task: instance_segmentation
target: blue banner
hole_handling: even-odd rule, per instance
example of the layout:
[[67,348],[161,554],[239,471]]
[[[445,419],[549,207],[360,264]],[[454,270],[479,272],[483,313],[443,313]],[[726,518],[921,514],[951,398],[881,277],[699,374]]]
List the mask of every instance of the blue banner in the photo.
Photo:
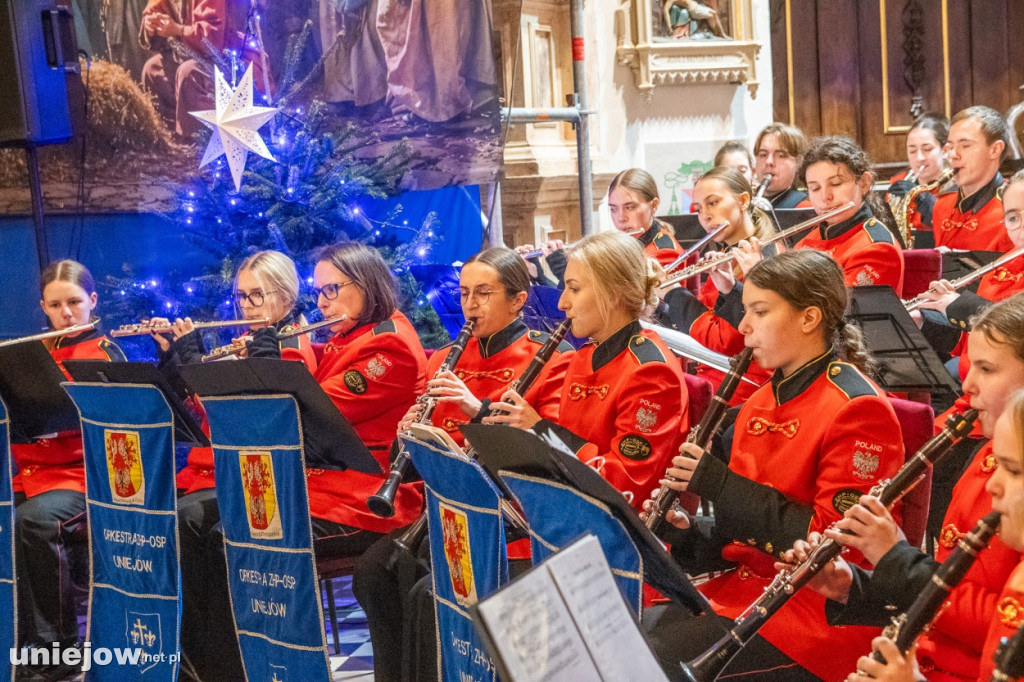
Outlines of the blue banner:
[[67,383],[62,384],[76,405],[81,416],[86,476],[86,497],[90,544],[90,604],[86,638],[95,653],[101,649],[137,651],[138,659],[93,666],[86,674],[87,681],[176,680],[179,668],[180,626],[180,586],[178,556],[173,419],[171,409],[163,395],[153,386],[113,384]]
[[297,402],[289,395],[271,396],[209,397],[202,400],[210,425],[217,496],[224,533],[230,596],[246,677],[251,680],[306,681],[331,679],[322,607],[316,573],[306,480],[301,425]]
[[508,581],[505,533],[499,506],[501,495],[483,469],[474,461],[414,440],[404,440],[413,463],[425,482],[439,649],[440,679],[444,682],[479,682],[498,679],[497,670],[474,626],[468,609],[479,600],[487,597]]
[[[12,472],[9,435],[9,418],[5,403],[0,398],[0,653],[13,650],[16,644],[16,610],[14,572],[14,508],[11,481]],[[0,680],[14,680],[14,671],[9,656],[1,656],[0,661]]]
[[531,555],[534,566],[550,555],[573,542],[586,532],[592,533],[598,538],[621,592],[637,618],[642,613],[643,587],[643,559],[625,527],[603,503],[564,484],[507,471],[500,474],[511,494],[515,496],[525,515],[531,530]]

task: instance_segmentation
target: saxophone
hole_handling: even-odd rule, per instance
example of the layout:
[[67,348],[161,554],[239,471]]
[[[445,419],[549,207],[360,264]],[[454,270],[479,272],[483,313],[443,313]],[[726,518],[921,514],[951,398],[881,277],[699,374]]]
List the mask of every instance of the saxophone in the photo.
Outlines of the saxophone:
[[913,248],[914,237],[909,217],[910,210],[919,194],[931,192],[945,184],[953,177],[955,170],[951,168],[945,168],[937,179],[932,182],[924,185],[918,185],[908,191],[904,197],[893,202],[892,209],[896,223],[907,249]]

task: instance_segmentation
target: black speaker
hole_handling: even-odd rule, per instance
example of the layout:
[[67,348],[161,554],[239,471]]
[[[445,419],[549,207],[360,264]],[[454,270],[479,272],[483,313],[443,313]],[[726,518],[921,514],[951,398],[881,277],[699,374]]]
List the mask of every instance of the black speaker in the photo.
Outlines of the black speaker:
[[73,18],[70,8],[61,0],[0,0],[0,118],[0,146],[44,145],[69,141],[72,135],[71,105],[69,101],[69,87],[82,89]]

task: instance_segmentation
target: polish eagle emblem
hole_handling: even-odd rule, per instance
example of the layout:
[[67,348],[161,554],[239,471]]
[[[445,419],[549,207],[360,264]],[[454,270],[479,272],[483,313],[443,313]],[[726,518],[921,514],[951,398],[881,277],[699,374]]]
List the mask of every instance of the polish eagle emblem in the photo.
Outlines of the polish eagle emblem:
[[650,410],[644,407],[639,407],[635,416],[637,430],[643,433],[650,433],[654,428],[657,422],[657,414],[654,410]]
[[855,451],[853,457],[854,475],[858,478],[866,480],[873,478],[879,466],[879,459],[878,455],[860,451]]

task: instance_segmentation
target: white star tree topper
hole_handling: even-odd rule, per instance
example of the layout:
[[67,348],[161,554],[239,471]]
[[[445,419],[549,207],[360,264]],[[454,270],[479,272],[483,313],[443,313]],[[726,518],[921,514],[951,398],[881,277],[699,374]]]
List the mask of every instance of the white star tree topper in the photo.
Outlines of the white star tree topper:
[[270,160],[275,160],[257,130],[279,112],[277,108],[253,106],[253,83],[252,66],[250,63],[236,90],[232,91],[219,69],[215,70],[216,89],[215,110],[189,112],[213,131],[199,168],[201,168],[222,155],[227,157],[236,190],[240,189],[242,176],[249,151]]

